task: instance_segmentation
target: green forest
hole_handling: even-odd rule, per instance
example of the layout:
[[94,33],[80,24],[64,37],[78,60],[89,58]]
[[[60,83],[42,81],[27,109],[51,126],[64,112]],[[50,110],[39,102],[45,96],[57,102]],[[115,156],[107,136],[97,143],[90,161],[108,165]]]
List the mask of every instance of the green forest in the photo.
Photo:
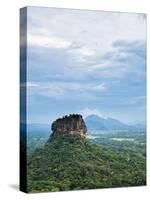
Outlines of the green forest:
[[92,142],[89,139],[83,138],[77,135],[72,135],[60,134],[54,136],[49,142],[39,148],[38,148],[28,155],[27,174],[27,192],[39,192],[77,190],[84,189],[91,189],[102,188],[117,187],[138,186],[146,184],[146,159],[145,151],[138,149],[138,151],[132,150],[132,148],[127,148],[122,151],[118,150],[114,150],[111,148],[107,148],[107,143],[105,146],[100,144],[99,145]]

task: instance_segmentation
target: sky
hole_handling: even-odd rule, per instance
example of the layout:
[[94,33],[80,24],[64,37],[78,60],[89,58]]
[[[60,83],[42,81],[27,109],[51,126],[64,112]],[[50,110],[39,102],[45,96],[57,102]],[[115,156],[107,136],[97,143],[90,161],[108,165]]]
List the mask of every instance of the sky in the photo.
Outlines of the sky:
[[[28,7],[27,16],[28,21],[27,26],[27,111],[28,123],[50,123],[57,118],[67,114],[76,113],[82,114],[84,118],[89,115],[94,114],[105,118],[110,117],[118,119],[124,122],[129,123],[136,121],[145,121],[146,109],[146,14],[111,12],[49,8]],[[21,83],[23,87],[25,83]]]

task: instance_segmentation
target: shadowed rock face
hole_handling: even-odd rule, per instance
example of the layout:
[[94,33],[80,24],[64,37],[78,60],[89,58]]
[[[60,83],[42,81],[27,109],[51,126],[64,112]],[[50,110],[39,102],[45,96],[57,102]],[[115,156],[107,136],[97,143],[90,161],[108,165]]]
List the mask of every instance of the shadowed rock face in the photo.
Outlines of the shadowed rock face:
[[87,128],[83,119],[81,115],[77,114],[72,114],[72,115],[61,117],[63,118],[58,118],[57,120],[53,122],[51,127],[52,131],[53,131],[52,136],[55,134],[70,134],[72,135],[77,134],[81,136],[81,137],[85,137],[86,131],[87,133]]

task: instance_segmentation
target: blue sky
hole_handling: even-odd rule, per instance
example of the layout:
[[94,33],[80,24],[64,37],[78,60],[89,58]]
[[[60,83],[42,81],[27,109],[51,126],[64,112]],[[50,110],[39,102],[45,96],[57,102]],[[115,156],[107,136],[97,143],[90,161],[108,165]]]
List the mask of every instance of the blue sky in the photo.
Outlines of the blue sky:
[[113,117],[121,120],[125,122],[141,121],[145,121],[146,109],[146,16],[143,14],[135,14],[111,12],[89,11],[62,9],[48,8],[28,7],[27,44],[28,45],[27,54],[27,95],[28,117],[28,122],[33,123],[50,123],[58,117],[72,113],[80,113],[85,117],[91,114],[96,114],[103,117]]

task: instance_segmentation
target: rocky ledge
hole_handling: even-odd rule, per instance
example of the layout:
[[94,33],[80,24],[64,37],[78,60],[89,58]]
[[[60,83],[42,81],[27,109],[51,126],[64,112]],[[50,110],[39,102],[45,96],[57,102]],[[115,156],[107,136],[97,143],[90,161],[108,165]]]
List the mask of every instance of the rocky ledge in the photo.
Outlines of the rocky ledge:
[[79,135],[83,138],[84,138],[87,131],[87,128],[84,121],[82,117],[82,115],[76,114],[70,114],[69,116],[65,116],[61,118],[58,118],[57,120],[53,122],[51,127],[52,131],[51,137],[56,134],[64,134]]

